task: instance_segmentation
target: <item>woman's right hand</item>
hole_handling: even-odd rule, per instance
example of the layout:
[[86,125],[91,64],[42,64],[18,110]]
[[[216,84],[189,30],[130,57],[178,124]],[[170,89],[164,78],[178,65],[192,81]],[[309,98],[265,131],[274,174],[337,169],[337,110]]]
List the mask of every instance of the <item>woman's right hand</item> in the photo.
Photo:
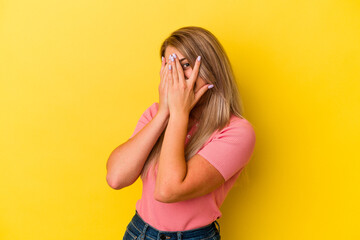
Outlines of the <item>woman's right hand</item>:
[[160,73],[160,82],[158,90],[159,90],[159,106],[158,113],[164,114],[165,116],[169,116],[170,114],[169,108],[168,105],[168,101],[167,97],[168,97],[167,91],[168,87],[168,83],[166,79],[167,74],[168,70],[169,72],[168,67],[170,63],[170,61],[169,59],[167,64],[165,64],[165,58],[163,58],[162,61]]

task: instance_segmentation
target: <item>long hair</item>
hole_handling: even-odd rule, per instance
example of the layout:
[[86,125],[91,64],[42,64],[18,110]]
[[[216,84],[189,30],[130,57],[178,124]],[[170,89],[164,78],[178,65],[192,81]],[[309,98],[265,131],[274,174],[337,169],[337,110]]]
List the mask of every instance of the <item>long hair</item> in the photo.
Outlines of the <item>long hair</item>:
[[[160,61],[168,46],[174,47],[186,58],[193,70],[197,56],[202,56],[202,62],[199,69],[198,77],[201,77],[208,84],[212,84],[215,86],[210,90],[205,92],[191,111],[195,109],[197,105],[202,105],[202,109],[200,118],[195,120],[198,124],[197,129],[185,147],[185,160],[187,161],[197,153],[215,131],[220,131],[230,123],[231,114],[243,118],[243,107],[239,92],[230,62],[224,49],[216,37],[210,32],[204,28],[193,26],[187,26],[179,29],[171,33],[163,42],[160,48]],[[151,165],[156,166],[158,161],[164,137],[166,128],[165,128],[152,149],[145,163],[141,173],[143,179],[146,175]]]

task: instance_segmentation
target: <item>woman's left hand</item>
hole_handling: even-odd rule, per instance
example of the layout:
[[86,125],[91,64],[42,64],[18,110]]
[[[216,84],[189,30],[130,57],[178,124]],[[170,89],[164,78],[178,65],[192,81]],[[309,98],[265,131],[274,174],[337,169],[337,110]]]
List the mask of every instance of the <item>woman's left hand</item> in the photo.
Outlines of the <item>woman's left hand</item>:
[[189,116],[191,110],[196,104],[200,98],[208,89],[209,84],[205,85],[195,93],[193,89],[198,76],[199,69],[200,65],[200,61],[199,56],[195,63],[194,68],[189,79],[185,80],[184,72],[177,56],[173,61],[169,60],[169,63],[167,67],[171,66],[167,74],[166,79],[168,82],[168,103],[170,114],[170,116],[176,114],[174,115],[180,114],[184,115]]

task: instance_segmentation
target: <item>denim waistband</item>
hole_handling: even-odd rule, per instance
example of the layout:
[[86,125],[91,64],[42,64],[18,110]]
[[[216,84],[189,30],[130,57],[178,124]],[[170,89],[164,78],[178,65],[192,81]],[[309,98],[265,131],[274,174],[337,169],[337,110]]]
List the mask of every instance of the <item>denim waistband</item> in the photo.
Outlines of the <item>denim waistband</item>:
[[[178,240],[185,239],[189,239],[193,237],[210,235],[211,234],[215,234],[216,232],[220,232],[220,225],[216,220],[208,225],[198,228],[189,230],[181,231],[162,231],[155,228],[143,220],[135,209],[135,214],[132,219],[130,224],[133,224],[141,234],[138,239],[144,239],[145,235],[151,239],[157,240],[174,239]],[[218,230],[215,225],[216,223],[218,227]]]

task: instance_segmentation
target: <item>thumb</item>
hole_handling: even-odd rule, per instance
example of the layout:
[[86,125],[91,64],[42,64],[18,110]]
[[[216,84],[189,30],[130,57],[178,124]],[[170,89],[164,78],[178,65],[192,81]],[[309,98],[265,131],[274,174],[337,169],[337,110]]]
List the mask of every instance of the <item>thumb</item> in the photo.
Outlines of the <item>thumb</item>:
[[212,84],[208,84],[206,85],[205,85],[196,92],[195,97],[195,102],[197,102],[205,92],[209,89],[213,87],[213,85]]

